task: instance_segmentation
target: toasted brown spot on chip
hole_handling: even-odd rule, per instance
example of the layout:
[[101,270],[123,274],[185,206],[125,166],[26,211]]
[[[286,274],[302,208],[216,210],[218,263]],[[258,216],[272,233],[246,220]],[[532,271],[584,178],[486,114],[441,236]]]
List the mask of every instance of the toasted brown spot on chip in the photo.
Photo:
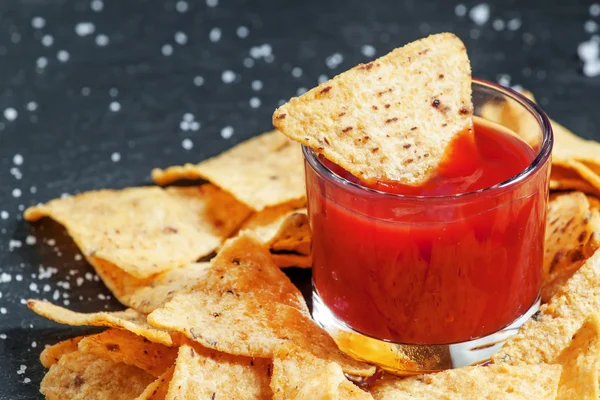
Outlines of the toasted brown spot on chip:
[[286,116],[285,112],[284,114],[280,114],[276,116],[276,119],[280,120],[285,118]]
[[328,92],[332,89],[332,86],[328,86],[324,88],[320,91],[320,94],[324,94]]
[[408,149],[413,145],[409,143],[410,144],[404,144],[403,147],[404,149]]
[[394,118],[390,118],[385,121],[387,123],[395,122],[399,120],[398,119],[397,117],[392,117]]
[[354,128],[350,126],[345,128],[341,131],[345,133],[350,131]]

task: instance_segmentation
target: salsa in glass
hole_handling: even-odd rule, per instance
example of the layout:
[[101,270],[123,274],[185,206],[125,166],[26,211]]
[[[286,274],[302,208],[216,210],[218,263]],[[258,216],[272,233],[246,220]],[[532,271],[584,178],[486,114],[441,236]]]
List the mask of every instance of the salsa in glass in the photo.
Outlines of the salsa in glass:
[[316,292],[335,316],[354,330],[372,337],[407,344],[451,344],[482,337],[506,327],[526,312],[538,300],[541,280],[548,167],[505,185],[501,184],[527,170],[537,153],[526,143],[506,129],[475,118],[474,133],[460,135],[451,145],[435,176],[421,186],[413,187],[387,182],[365,183],[326,159],[318,158],[321,167],[335,178],[326,180],[307,160],[306,171],[309,215],[313,232],[313,279]]

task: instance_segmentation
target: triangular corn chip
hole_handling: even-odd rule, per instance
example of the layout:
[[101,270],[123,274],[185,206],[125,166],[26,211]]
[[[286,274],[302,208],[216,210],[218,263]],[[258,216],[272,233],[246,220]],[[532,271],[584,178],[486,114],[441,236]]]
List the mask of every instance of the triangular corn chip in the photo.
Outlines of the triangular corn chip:
[[375,368],[351,359],[341,353],[330,336],[313,322],[299,291],[271,260],[269,252],[257,239],[244,235],[226,243],[222,250],[212,262],[205,285],[187,294],[177,295],[163,307],[153,311],[147,318],[151,325],[179,332],[206,347],[231,354],[267,358],[272,357],[275,350],[288,341],[293,341],[301,347],[330,361],[338,362],[346,372],[358,375],[371,375]]
[[312,148],[332,161],[363,180],[396,181],[411,185],[420,184],[432,176],[445,155],[446,149],[453,138],[472,129],[471,76],[470,64],[464,44],[453,34],[443,33],[413,42],[365,65],[359,65],[324,83],[278,108],[273,115],[273,125],[292,139]]
[[349,399],[373,399],[370,395],[357,387],[346,378],[340,366],[334,362],[328,362],[313,355],[292,344],[288,343],[277,350],[275,354],[271,384],[274,400],[281,400],[294,399],[299,400],[328,399],[338,399],[342,400]]
[[547,302],[555,292],[557,286],[556,282],[567,280],[587,258],[591,256],[600,245],[600,215],[597,210],[591,211],[589,202],[586,196],[579,191],[567,194],[552,197],[548,205],[545,241],[544,268],[543,284],[544,288],[552,288],[552,290],[543,290],[543,301]]
[[45,368],[49,368],[53,365],[57,363],[63,355],[68,354],[74,352],[78,350],[78,345],[79,341],[83,339],[83,335],[78,337],[76,337],[62,341],[44,349],[40,355],[40,360],[42,364]]
[[498,353],[491,357],[495,363],[506,363],[514,365],[533,364],[545,362],[553,362],[558,355],[568,344],[572,337],[582,324],[588,315],[600,311],[600,250],[597,250],[561,289],[520,329],[518,333],[507,341]]
[[135,366],[157,377],[174,364],[177,354],[177,349],[174,347],[168,347],[162,344],[157,343],[153,343],[142,337],[124,330],[118,329],[110,329],[98,334],[87,336],[80,341],[78,347],[80,352],[88,354],[94,354],[99,357],[126,364]]
[[63,356],[57,364],[51,366],[41,383],[40,390],[49,400],[129,400],[134,399],[143,392],[146,387],[154,380],[153,376],[138,368],[121,363],[117,363],[106,359],[100,358],[92,354],[84,354],[77,351]]
[[434,399],[457,400],[503,399],[522,400],[552,400],[556,398],[561,369],[560,365],[540,364],[541,365],[519,366],[495,365],[487,367],[476,366],[450,370],[439,373],[404,379],[393,377],[387,377],[375,383],[371,391],[375,400],[427,400]]
[[582,400],[596,400],[600,398],[600,314],[593,314],[587,318],[583,325],[574,335],[569,345],[560,353],[555,362],[563,367],[557,400],[569,400],[573,399]]
[[102,326],[123,329],[145,338],[152,342],[172,346],[173,342],[170,334],[166,331],[152,327],[146,322],[146,316],[132,309],[128,309],[124,311],[114,312],[78,313],[50,303],[45,301],[29,299],[26,305],[36,313],[42,316],[58,323],[74,326]]
[[304,165],[300,146],[292,142],[280,133],[276,131],[271,131],[245,141],[219,155],[204,161],[196,165],[190,164],[179,166],[170,167],[165,170],[156,169],[152,171],[152,176],[155,182],[162,185],[181,179],[204,179],[230,193],[241,202],[254,210],[259,211],[269,207],[303,199],[305,195],[304,174]]
[[[116,190],[93,191],[74,196],[54,200],[44,205],[32,207],[25,211],[25,219],[33,221],[48,215],[64,226],[85,256],[104,260],[115,265],[129,274],[142,279],[157,273],[191,263],[210,253],[219,246],[222,241],[234,231],[250,213],[249,209],[232,199],[230,195],[211,185],[205,185],[195,188],[172,188],[168,191],[155,187],[145,187]],[[223,207],[221,214],[228,213],[216,219],[213,209]]]
[[203,281],[210,263],[194,263],[168,270],[144,279],[139,279],[125,272],[113,264],[94,257],[88,257],[88,261],[93,265],[100,278],[122,304],[143,313],[149,313],[169,300],[176,294],[188,291]]
[[143,393],[134,400],[165,400],[169,387],[170,382],[172,378],[175,366],[172,366],[153,382],[147,386]]
[[167,400],[185,400],[208,399],[265,400],[273,398],[269,385],[271,373],[271,361],[266,359],[242,357],[221,353],[199,347],[195,348],[184,344],[179,349],[174,371],[166,397]]

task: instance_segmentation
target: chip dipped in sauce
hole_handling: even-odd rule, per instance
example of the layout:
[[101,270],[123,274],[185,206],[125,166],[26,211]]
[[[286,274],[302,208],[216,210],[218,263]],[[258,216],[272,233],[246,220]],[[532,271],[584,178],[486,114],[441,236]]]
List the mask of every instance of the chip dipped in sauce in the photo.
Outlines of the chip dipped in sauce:
[[[328,160],[320,158],[323,166],[338,177],[334,180],[322,179],[308,161],[306,168],[309,212],[313,234],[313,276],[316,292],[335,315],[355,330],[373,337],[400,343],[421,344],[444,344],[468,341],[500,330],[516,320],[536,302],[540,288],[545,210],[547,170],[540,179],[525,178],[495,189],[485,189],[505,182],[527,169],[537,155],[531,147],[509,131],[475,117],[474,134],[457,136],[435,176],[421,186],[408,186],[391,182],[364,183]],[[349,191],[348,182],[355,183]]]

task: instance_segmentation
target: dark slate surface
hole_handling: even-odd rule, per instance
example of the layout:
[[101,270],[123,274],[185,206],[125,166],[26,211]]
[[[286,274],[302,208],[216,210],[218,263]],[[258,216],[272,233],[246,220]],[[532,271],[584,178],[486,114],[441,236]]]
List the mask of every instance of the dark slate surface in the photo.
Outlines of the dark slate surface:
[[[246,138],[270,128],[270,116],[278,102],[315,85],[320,75],[331,76],[357,63],[382,53],[431,32],[454,31],[467,43],[475,76],[522,85],[534,91],[546,112],[584,137],[600,139],[600,78],[584,77],[576,46],[592,37],[583,24],[600,18],[590,16],[590,2],[538,1],[499,1],[489,5],[490,19],[480,27],[468,16],[457,16],[457,2],[422,0],[357,1],[353,0],[255,1],[229,0],[188,1],[142,0],[117,1],[15,0],[0,2],[0,254],[0,399],[39,399],[38,388],[43,372],[37,357],[44,346],[87,330],[59,326],[37,317],[21,303],[28,297],[41,297],[84,311],[121,308],[83,260],[60,226],[50,222],[30,226],[20,216],[24,207],[68,193],[107,187],[117,188],[148,183],[152,167],[198,161],[219,152]],[[191,113],[197,123],[182,123],[185,113]],[[300,282],[308,283],[308,274],[297,273]],[[194,148],[186,149],[181,143],[190,138]],[[478,3],[465,1],[468,11]]]

